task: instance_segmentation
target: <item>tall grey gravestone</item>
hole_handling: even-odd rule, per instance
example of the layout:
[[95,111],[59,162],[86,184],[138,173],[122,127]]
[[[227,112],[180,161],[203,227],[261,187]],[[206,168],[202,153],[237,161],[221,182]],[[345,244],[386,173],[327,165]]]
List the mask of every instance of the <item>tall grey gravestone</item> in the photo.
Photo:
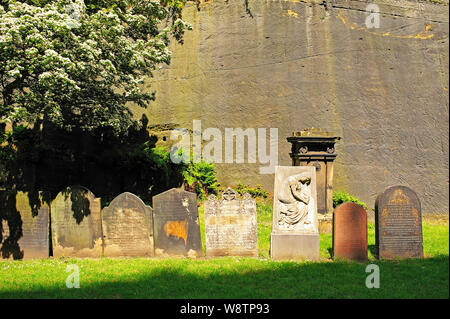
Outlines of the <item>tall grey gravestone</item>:
[[218,200],[215,195],[210,195],[205,203],[205,213],[204,217],[205,223],[205,234],[206,256],[230,256],[234,255],[243,256],[258,256],[257,218],[256,211],[256,201],[248,194],[244,194],[243,199],[238,199],[236,192],[229,187],[222,195],[222,199]]
[[316,260],[320,258],[319,249],[319,238],[317,208],[316,175],[315,167],[311,166],[276,166],[275,171],[273,213],[273,220],[271,238],[271,255],[274,260],[293,259],[303,259]]
[[64,256],[69,257],[100,257],[103,252],[103,245],[100,213],[101,209],[100,198],[96,198],[92,192],[85,188],[78,186],[73,187],[69,187],[58,194],[51,204],[51,227],[53,256],[56,257]]
[[174,188],[153,197],[153,226],[155,255],[160,256],[183,255],[195,257],[202,255],[201,240],[199,220],[196,194],[179,189]]
[[[48,236],[49,230],[49,210],[48,205],[43,202],[40,195],[36,196],[36,203],[30,203],[30,198],[28,193],[22,192],[3,192],[0,196],[2,202],[0,205],[1,212],[0,216],[5,216],[1,226],[3,232],[0,237],[0,249],[1,257],[5,258],[22,259],[45,258],[49,257],[49,240]],[[34,214],[32,208],[35,204],[37,209]]]
[[126,256],[124,257],[154,256],[153,236],[152,207],[145,205],[143,201],[135,195],[131,193],[125,192],[116,197],[109,205],[102,210],[102,224],[104,247],[104,256],[109,257]]
[[375,223],[376,253],[379,259],[410,258],[423,258],[422,218],[421,213],[421,205],[418,197],[414,191],[405,186],[394,186],[388,188],[381,194],[377,197],[375,205]]

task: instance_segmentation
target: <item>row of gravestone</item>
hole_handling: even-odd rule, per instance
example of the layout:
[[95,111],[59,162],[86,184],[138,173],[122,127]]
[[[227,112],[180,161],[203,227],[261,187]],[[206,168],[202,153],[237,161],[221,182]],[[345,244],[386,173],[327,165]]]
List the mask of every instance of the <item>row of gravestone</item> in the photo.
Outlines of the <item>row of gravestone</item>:
[[201,244],[196,195],[179,189],[172,189],[153,197],[153,209],[132,193],[124,193],[118,196],[105,208],[101,210],[100,199],[95,197],[93,193],[82,187],[71,187],[59,193],[49,205],[42,203],[35,217],[32,211],[27,194],[20,192],[1,197],[11,204],[0,206],[8,212],[2,214],[5,220],[0,224],[2,233],[0,244],[0,249],[3,258],[44,258],[50,255],[49,233],[51,238],[52,256],[57,257],[64,256],[71,257],[130,256],[128,257],[145,256],[185,255],[196,256],[201,255]]
[[[418,197],[412,190],[404,186],[394,186],[388,188],[377,197],[375,205],[375,239],[376,257],[383,259],[406,258],[423,258],[423,243],[422,228],[421,205]],[[367,214],[363,207],[351,202],[347,202],[338,206],[333,213],[333,256],[336,257],[362,261],[367,260]]]
[[[25,193],[17,193],[13,201],[19,217],[19,223],[13,223],[13,213],[6,214],[9,218],[8,223],[3,222],[3,234],[0,249],[4,258],[40,258],[49,256],[49,229],[51,234],[52,256],[89,257],[140,256],[201,255],[201,242],[196,195],[179,189],[172,189],[153,197],[153,209],[131,193],[124,193],[116,197],[109,206],[101,210],[100,201],[86,188],[74,187],[61,192],[49,206],[42,204],[37,215],[33,216]],[[275,189],[271,254],[274,259],[308,258],[318,260],[319,252],[315,182],[315,171],[309,168],[287,167],[283,174],[278,169],[276,176],[281,182],[275,184]],[[258,256],[256,201],[247,193],[240,200],[235,191],[228,188],[219,200],[212,194],[205,203],[205,240],[207,256],[239,255],[244,256]],[[390,187],[376,199],[376,247],[378,258],[423,257],[420,203],[414,191],[402,186]],[[333,256],[359,260],[367,260],[367,213],[362,207],[353,203],[345,203],[337,207],[333,215]]]
[[[7,208],[6,219],[2,223],[2,239],[0,249],[4,258],[47,258],[50,254],[55,257],[109,257],[166,256],[179,255],[198,256],[202,255],[199,220],[196,194],[179,189],[172,189],[153,197],[153,209],[132,193],[119,194],[106,208],[100,208],[100,199],[87,189],[82,187],[71,187],[59,193],[49,205],[41,203],[36,217],[32,212],[30,201],[26,193],[20,192],[1,197],[3,201],[10,203]],[[233,255],[258,256],[256,201],[247,193],[239,200],[235,191],[227,188],[220,200],[211,195],[205,205],[205,225],[207,256]],[[50,240],[52,253],[49,252]]]
[[[316,172],[315,168],[311,166],[276,166],[275,171],[273,217],[271,240],[271,255],[273,259],[319,259],[320,251],[317,209]],[[375,224],[376,256],[381,259],[406,258],[423,257],[423,249],[421,207],[418,197],[412,190],[404,186],[394,186],[387,189],[377,197],[375,205]],[[367,260],[367,214],[363,207],[353,203],[344,203],[336,208],[333,214],[333,257],[343,258],[355,260]]]

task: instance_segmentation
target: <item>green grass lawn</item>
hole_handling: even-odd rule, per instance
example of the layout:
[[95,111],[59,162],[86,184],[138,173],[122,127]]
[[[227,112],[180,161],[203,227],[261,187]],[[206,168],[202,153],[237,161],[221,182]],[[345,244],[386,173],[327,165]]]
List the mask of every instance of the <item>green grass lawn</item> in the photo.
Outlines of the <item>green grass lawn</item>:
[[[321,262],[272,261],[269,257],[271,222],[271,209],[267,206],[258,206],[258,234],[260,258],[225,257],[212,259],[208,258],[191,259],[187,258],[172,258],[168,259],[150,258],[52,259],[25,261],[0,261],[0,298],[449,298],[449,223],[437,224],[424,222],[423,229],[425,258],[393,261],[380,261],[374,258],[374,224],[368,224],[369,262],[363,263],[331,260],[330,253],[332,239],[331,234],[320,234]],[[367,289],[365,285],[366,277],[365,267],[372,263],[380,267],[380,288]],[[77,264],[80,270],[80,289],[68,289],[65,282],[69,273],[65,270],[69,264]],[[203,211],[200,207],[200,220],[203,221]],[[201,222],[202,235],[205,227]]]

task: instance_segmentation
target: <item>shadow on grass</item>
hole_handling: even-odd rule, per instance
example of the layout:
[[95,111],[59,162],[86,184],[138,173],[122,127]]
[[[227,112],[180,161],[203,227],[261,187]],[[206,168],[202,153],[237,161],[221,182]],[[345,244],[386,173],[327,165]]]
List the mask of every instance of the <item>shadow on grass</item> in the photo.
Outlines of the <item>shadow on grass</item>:
[[332,260],[333,256],[333,250],[330,246],[328,249],[327,247],[327,250],[329,254],[329,258],[331,258]]
[[372,244],[369,244],[368,247],[368,251],[373,255],[371,256],[376,256],[376,245]]
[[[113,260],[106,261],[114,270],[114,276],[100,265],[98,270],[85,271],[81,274],[80,289],[67,289],[65,283],[65,274],[58,276],[64,279],[50,283],[44,280],[30,283],[23,279],[25,288],[16,282],[11,288],[0,288],[0,298],[152,298],[156,299],[213,298],[449,298],[449,257],[444,255],[432,258],[395,261],[381,261],[371,262],[380,266],[380,289],[368,289],[365,284],[368,274],[365,270],[368,263],[347,262],[343,261],[314,263],[276,262],[246,258],[240,259],[193,260],[183,259],[178,261],[152,260],[137,269],[132,267],[120,272],[121,263]],[[81,264],[84,260],[70,260]],[[132,264],[132,260],[123,263]]]

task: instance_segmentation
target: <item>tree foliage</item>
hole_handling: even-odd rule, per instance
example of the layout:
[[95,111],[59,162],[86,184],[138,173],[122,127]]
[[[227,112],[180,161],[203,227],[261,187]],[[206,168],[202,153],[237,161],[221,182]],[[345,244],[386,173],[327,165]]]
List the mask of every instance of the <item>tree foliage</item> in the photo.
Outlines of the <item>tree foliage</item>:
[[133,120],[128,104],[133,103],[145,108],[155,95],[142,88],[143,81],[161,64],[169,64],[171,55],[168,46],[171,36],[181,41],[184,30],[191,27],[181,20],[181,10],[185,0],[47,0],[9,1],[0,0],[0,123],[10,122],[14,125],[30,125],[48,122],[67,131],[75,129],[90,131],[106,128],[118,135],[127,132],[130,127],[139,123]]
[[186,190],[197,193],[199,199],[203,200],[206,199],[209,194],[217,194],[217,189],[219,184],[216,178],[216,174],[214,164],[208,162],[203,160],[196,163],[191,160],[184,168],[182,172],[185,182],[184,186]]

